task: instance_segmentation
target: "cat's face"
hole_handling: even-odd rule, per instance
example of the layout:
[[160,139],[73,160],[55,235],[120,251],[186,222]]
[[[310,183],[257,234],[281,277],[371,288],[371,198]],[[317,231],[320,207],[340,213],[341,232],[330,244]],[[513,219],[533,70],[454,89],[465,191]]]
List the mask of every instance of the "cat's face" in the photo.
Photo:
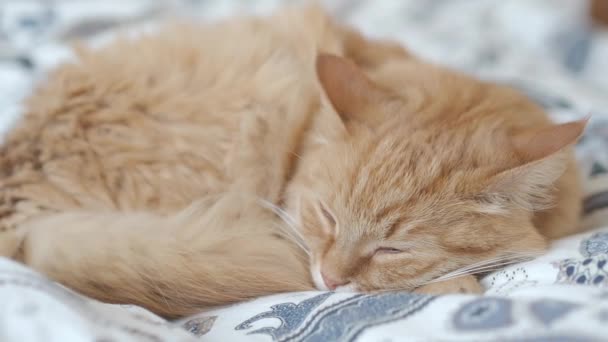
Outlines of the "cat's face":
[[[387,125],[359,118],[355,115],[396,116],[404,108],[394,96],[386,97],[353,65],[338,57],[324,56],[317,61],[319,77],[329,99],[344,123],[344,132],[309,154],[301,161],[305,166],[290,190],[290,209],[311,252],[311,272],[314,283],[319,289],[371,291],[397,289],[411,290],[450,271],[484,260],[542,251],[546,243],[531,224],[532,211],[545,204],[550,187],[563,171],[561,155],[563,147],[573,142],[583,129],[584,123],[556,125],[512,138],[501,135],[501,130],[483,122],[468,123],[457,129],[443,129],[429,122],[421,124],[415,120],[391,120]],[[536,144],[551,138],[552,144]]]
[[343,141],[328,145],[316,157],[320,162],[312,169],[306,187],[301,193],[301,203],[298,212],[301,227],[311,252],[311,274],[318,289],[343,289],[369,291],[384,289],[412,289],[445,273],[481,260],[495,258],[506,252],[540,251],[543,247],[543,240],[530,225],[528,211],[504,208],[481,198],[484,185],[494,170],[470,169],[452,157],[456,151],[445,146],[443,151],[413,141],[424,138],[425,134],[416,134],[412,137],[399,139],[396,132],[379,135],[369,132],[353,135]]

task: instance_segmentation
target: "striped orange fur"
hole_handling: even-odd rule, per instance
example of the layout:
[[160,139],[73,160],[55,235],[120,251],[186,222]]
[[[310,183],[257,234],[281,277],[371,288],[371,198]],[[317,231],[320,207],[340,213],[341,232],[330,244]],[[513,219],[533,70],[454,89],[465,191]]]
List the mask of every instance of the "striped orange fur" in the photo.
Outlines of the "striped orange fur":
[[286,9],[268,18],[237,18],[209,25],[173,24],[159,32],[134,39],[123,38],[97,50],[79,49],[78,61],[58,67],[28,100],[26,117],[11,131],[0,151],[0,254],[12,256],[75,290],[106,302],[139,304],[167,317],[177,317],[208,308],[279,292],[305,290],[313,288],[362,291],[415,290],[432,293],[481,291],[473,275],[428,283],[442,275],[485,260],[504,260],[510,255],[532,255],[543,250],[547,240],[577,231],[581,188],[570,148],[585,127],[585,121],[557,125],[550,122],[543,110],[513,89],[483,82],[419,60],[395,43],[371,40],[331,20],[318,7],[304,9]]

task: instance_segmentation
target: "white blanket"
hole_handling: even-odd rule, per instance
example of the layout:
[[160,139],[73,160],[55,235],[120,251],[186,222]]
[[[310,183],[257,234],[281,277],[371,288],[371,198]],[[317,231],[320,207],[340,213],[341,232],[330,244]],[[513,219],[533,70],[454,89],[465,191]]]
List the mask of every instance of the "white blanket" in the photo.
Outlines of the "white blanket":
[[[510,84],[523,90],[540,103],[559,121],[593,114],[591,124],[577,151],[587,190],[584,224],[590,231],[554,243],[548,254],[533,261],[511,266],[489,275],[482,280],[488,292],[483,296],[458,295],[431,297],[400,293],[372,295],[316,292],[278,295],[208,312],[176,322],[167,322],[140,308],[99,303],[76,294],[9,260],[0,259],[0,341],[352,341],[608,341],[608,115],[608,33],[591,29],[585,18],[586,1],[556,0],[476,0],[374,1],[341,0],[328,2],[334,14],[373,36],[390,37],[401,41],[422,56],[481,77]],[[58,1],[6,1],[0,4],[0,138],[22,111],[20,102],[49,68],[71,56],[65,42],[73,38],[94,39],[118,26],[153,23],[168,13],[179,13],[209,18],[227,15],[236,11],[266,12],[277,4],[278,0],[242,2],[219,0],[182,0],[162,2],[149,0],[86,2]]]

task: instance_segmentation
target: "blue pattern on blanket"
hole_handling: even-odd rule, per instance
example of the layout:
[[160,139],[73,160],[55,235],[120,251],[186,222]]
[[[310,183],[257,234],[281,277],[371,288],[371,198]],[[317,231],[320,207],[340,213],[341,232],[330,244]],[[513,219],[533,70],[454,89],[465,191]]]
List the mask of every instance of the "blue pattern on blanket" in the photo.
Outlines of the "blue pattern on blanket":
[[234,330],[242,330],[251,328],[251,324],[260,320],[268,318],[278,318],[281,322],[278,328],[267,326],[247,333],[251,334],[266,334],[271,336],[274,341],[352,341],[368,328],[406,318],[426,306],[434,297],[402,292],[404,293],[390,293],[371,295],[356,295],[324,307],[316,312],[312,313],[331,293],[322,294],[303,301],[299,304],[289,303],[283,303],[271,306],[271,310],[259,314],[238,325]]
[[544,324],[548,326],[563,317],[580,307],[580,305],[573,303],[559,300],[555,300],[541,299],[530,304],[530,310],[536,318]]
[[235,330],[243,330],[251,328],[251,324],[267,318],[278,318],[281,322],[278,328],[266,327],[249,332],[249,334],[267,334],[271,336],[276,340],[282,336],[289,334],[299,327],[311,312],[329,297],[333,293],[326,293],[304,300],[298,304],[292,303],[282,303],[271,306],[271,311],[263,312],[249,319],[235,327]]
[[608,232],[600,232],[592,235],[588,238],[582,241],[579,249],[581,254],[586,257],[590,257],[602,255],[608,255]]
[[586,259],[566,259],[561,261],[556,264],[559,269],[556,282],[561,283],[569,283],[583,285],[587,285],[604,286],[608,285],[608,232],[598,232],[581,241],[579,251]]
[[204,335],[210,331],[214,324],[218,316],[204,316],[202,317],[196,317],[187,321],[181,325],[182,327],[194,335],[198,337]]
[[502,328],[509,326],[513,324],[512,309],[512,301],[501,298],[493,298],[487,297],[485,298],[479,298],[467,303],[456,312],[453,317],[453,324],[456,329],[465,331],[472,330],[486,330]]

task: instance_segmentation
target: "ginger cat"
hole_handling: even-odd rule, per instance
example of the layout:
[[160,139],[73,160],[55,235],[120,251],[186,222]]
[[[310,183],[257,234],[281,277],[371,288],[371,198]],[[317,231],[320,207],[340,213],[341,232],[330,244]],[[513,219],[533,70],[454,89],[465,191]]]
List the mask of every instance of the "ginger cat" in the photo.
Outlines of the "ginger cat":
[[[188,315],[206,308],[279,292],[320,289],[363,291],[408,290],[431,293],[481,292],[480,285],[472,274],[493,264],[541,253],[549,239],[577,231],[581,192],[570,147],[581,134],[587,121],[553,125],[541,109],[513,89],[482,82],[419,60],[394,43],[371,40],[330,20],[319,8],[286,9],[268,18],[237,18],[210,25],[174,25],[152,35],[117,41],[98,50],[80,49],[78,61],[58,67],[28,101],[26,117],[10,133],[0,153],[0,254],[12,257],[86,295],[112,303],[135,303],[167,317]],[[462,273],[462,268],[481,262],[484,267]]]

